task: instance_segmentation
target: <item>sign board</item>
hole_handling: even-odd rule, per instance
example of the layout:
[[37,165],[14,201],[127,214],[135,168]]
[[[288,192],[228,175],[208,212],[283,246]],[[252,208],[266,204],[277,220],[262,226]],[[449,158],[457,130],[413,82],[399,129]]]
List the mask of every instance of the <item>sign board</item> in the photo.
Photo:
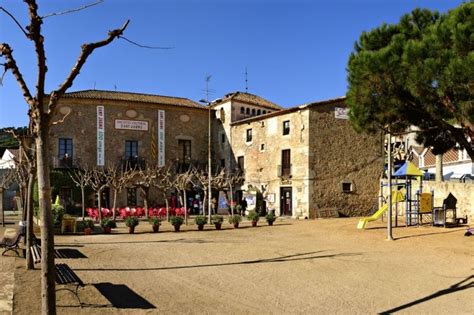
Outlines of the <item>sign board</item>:
[[349,119],[349,115],[348,117],[349,112],[349,108],[345,108],[335,107],[335,118],[338,119]]
[[97,166],[104,166],[105,162],[105,117],[104,106],[97,106]]
[[124,120],[116,119],[115,122],[115,129],[133,130],[142,131],[148,131],[148,121],[134,120]]
[[165,165],[165,111],[163,110],[159,110],[158,113],[158,166],[160,167],[164,167]]

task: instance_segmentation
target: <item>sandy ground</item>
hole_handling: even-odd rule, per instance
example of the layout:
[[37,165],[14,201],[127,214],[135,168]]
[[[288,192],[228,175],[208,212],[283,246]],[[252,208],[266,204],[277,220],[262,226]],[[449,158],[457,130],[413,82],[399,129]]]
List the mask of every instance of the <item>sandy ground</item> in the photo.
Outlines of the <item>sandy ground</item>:
[[[57,291],[58,314],[143,314],[147,313],[212,314],[271,314],[294,313],[316,314],[377,313],[436,314],[474,314],[474,237],[464,237],[465,227],[446,229],[427,226],[394,229],[395,241],[386,241],[386,231],[382,222],[370,223],[368,230],[356,230],[356,218],[307,221],[279,220],[271,227],[262,222],[254,229],[245,221],[242,228],[234,229],[227,223],[220,232],[209,226],[201,232],[192,224],[179,233],[171,232],[171,226],[165,223],[157,234],[150,233],[151,227],[146,221],[137,227],[138,234],[129,235],[122,225],[110,235],[75,236],[56,236],[56,249],[81,258],[56,259],[56,263],[66,262],[87,285],[79,290],[82,308],[69,291]],[[39,271],[25,271],[24,260],[16,259],[13,314],[38,314],[40,309]]]

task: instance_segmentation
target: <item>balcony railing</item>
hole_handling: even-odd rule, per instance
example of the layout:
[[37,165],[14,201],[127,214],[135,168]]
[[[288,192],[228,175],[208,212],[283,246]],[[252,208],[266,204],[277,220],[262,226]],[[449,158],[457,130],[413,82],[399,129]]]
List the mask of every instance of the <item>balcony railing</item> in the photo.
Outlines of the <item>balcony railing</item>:
[[59,157],[54,157],[52,163],[54,169],[61,169],[74,168],[78,168],[80,165],[80,159],[78,159],[71,157],[61,156],[57,156]]
[[291,164],[289,165],[278,165],[277,176],[280,177],[291,177],[292,175],[292,166]]
[[122,157],[120,160],[121,165],[124,170],[129,169],[145,169],[146,167],[146,161],[144,158],[140,157],[136,156],[138,157]]

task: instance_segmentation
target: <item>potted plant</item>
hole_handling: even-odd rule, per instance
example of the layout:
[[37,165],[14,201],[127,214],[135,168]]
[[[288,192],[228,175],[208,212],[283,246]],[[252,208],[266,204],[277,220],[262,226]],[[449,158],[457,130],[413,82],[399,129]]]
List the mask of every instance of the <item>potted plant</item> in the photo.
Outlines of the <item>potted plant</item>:
[[211,218],[211,223],[215,225],[216,229],[216,230],[220,230],[222,225],[223,219],[223,217],[224,216],[215,214]]
[[130,216],[126,218],[126,222],[125,222],[127,227],[129,227],[129,233],[132,234],[134,233],[135,228],[139,223],[138,219],[137,218],[133,216]]
[[271,212],[269,213],[265,216],[265,218],[268,224],[269,225],[271,226],[276,219],[276,216]]
[[113,220],[109,218],[103,218],[101,222],[101,226],[103,229],[105,234],[110,234],[112,228],[116,228],[116,222]]
[[160,218],[155,216],[155,217],[150,218],[150,220],[149,221],[152,226],[153,232],[156,233],[159,231],[159,227],[161,224],[161,220]]
[[84,233],[86,235],[91,235],[94,228],[94,224],[93,220],[88,219],[83,221]]
[[251,212],[250,210],[247,216],[248,220],[250,220],[252,222],[252,226],[255,227],[257,226],[257,222],[259,221],[259,215],[256,211],[252,210]]
[[198,226],[198,230],[201,231],[204,229],[204,225],[207,224],[207,217],[203,215],[197,215],[194,220],[196,225]]
[[236,214],[232,216],[231,217],[230,215],[228,220],[230,224],[233,224],[234,228],[238,228],[239,227],[239,223],[243,220],[242,219],[241,215],[237,214]]
[[174,226],[175,232],[179,232],[180,231],[180,227],[183,223],[184,222],[184,218],[180,216],[171,216],[170,219],[170,223]]

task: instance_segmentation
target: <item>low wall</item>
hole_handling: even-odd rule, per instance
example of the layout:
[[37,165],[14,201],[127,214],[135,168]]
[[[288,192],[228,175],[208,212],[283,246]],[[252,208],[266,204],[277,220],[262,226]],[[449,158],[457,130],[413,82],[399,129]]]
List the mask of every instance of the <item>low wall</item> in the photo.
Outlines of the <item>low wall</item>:
[[[445,198],[451,193],[457,198],[457,217],[463,217],[467,215],[469,219],[468,223],[474,222],[474,183],[445,182],[423,181],[423,192],[434,192],[434,207],[441,207]],[[397,205],[398,213],[399,216],[405,216],[405,203],[403,202]],[[412,181],[412,194],[413,198],[416,198],[416,192],[419,188],[419,181]],[[387,187],[385,185],[383,195],[386,197],[388,193]],[[386,179],[383,183],[386,184]]]

